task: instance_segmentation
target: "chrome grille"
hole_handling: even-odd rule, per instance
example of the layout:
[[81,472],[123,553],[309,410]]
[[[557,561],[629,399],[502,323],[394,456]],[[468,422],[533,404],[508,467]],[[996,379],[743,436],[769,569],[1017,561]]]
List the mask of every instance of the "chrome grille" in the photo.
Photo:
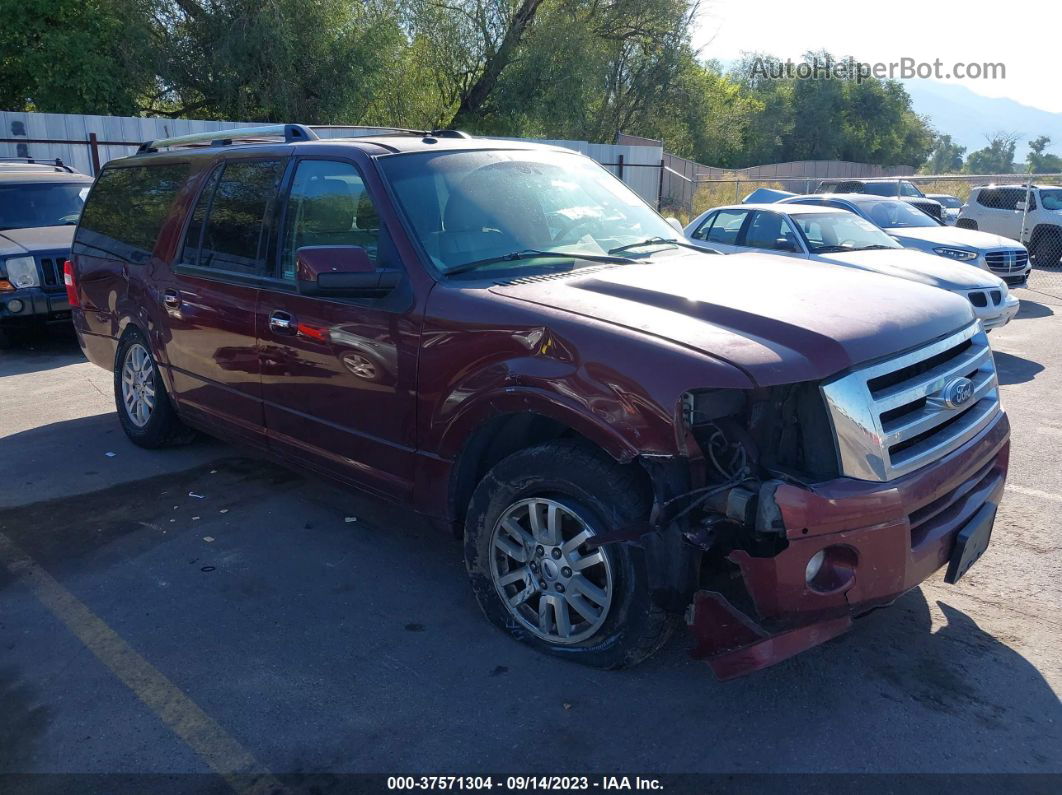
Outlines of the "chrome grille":
[[[985,332],[978,322],[959,332],[917,350],[859,369],[824,384],[821,388],[830,413],[843,474],[863,480],[886,481],[905,475],[950,453],[981,431],[1001,411],[994,362]],[[969,379],[972,395],[958,406],[948,401],[945,391],[959,378]]]
[[1028,251],[1022,249],[1007,249],[987,252],[985,256],[988,267],[991,271],[1002,274],[1020,273],[1027,267],[1029,259]]

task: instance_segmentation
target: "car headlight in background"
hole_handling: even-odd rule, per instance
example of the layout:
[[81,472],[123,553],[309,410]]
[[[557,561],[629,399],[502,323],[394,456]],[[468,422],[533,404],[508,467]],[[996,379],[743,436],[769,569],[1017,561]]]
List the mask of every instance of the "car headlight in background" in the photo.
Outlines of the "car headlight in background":
[[22,288],[39,286],[39,277],[36,263],[33,257],[14,257],[6,260],[5,266],[7,273],[7,280],[16,288]]
[[976,259],[978,256],[977,252],[962,249],[946,247],[939,247],[932,250],[938,255],[960,261],[970,261]]

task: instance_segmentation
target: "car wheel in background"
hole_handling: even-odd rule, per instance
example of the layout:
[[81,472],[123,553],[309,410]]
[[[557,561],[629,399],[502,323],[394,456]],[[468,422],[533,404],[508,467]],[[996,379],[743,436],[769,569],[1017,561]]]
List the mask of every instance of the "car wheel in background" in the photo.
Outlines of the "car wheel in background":
[[139,330],[134,328],[127,331],[120,340],[116,355],[114,373],[114,387],[117,413],[123,429],[130,440],[141,447],[154,448],[189,442],[195,434],[183,424],[176,415],[145,337]]
[[594,536],[610,533],[647,519],[652,499],[633,466],[622,466],[582,443],[558,440],[519,451],[500,461],[482,480],[473,494],[465,524],[465,559],[477,601],[489,620],[514,638],[547,653],[599,668],[619,668],[632,665],[655,653],[669,636],[674,620],[651,600],[643,550],[620,542],[594,548],[589,542]]

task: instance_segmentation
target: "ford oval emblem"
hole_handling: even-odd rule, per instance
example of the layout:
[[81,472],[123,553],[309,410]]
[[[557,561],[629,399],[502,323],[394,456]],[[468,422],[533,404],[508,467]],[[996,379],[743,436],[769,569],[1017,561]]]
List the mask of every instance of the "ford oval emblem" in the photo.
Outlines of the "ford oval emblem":
[[958,408],[968,403],[973,396],[973,383],[969,378],[963,377],[959,377],[947,383],[944,388],[942,393],[945,404],[951,408]]

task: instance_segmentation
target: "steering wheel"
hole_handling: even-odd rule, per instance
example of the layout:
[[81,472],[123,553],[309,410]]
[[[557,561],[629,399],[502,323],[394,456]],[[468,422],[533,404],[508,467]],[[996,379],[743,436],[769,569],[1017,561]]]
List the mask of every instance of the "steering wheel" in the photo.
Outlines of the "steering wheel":
[[552,239],[552,243],[556,244],[562,242],[572,242],[568,240],[574,230],[579,229],[592,223],[597,223],[599,219],[593,216],[585,216],[572,219],[568,219],[564,216],[555,216],[559,219],[564,219],[565,224]]

